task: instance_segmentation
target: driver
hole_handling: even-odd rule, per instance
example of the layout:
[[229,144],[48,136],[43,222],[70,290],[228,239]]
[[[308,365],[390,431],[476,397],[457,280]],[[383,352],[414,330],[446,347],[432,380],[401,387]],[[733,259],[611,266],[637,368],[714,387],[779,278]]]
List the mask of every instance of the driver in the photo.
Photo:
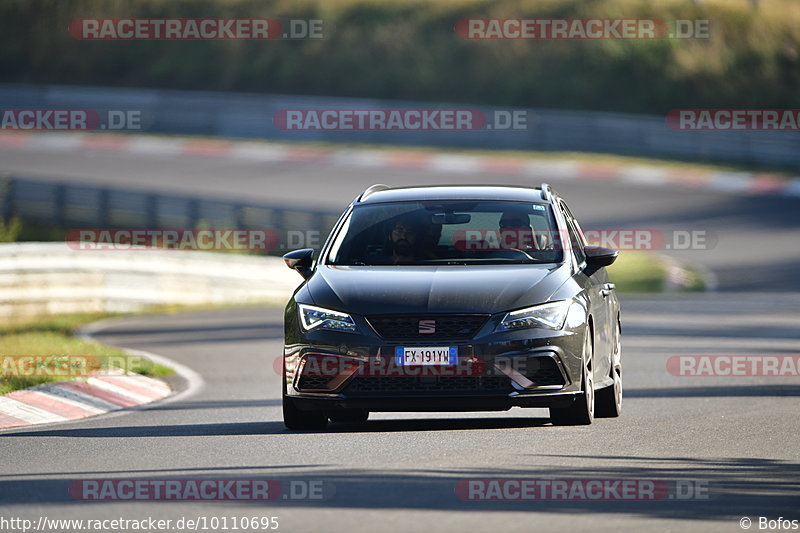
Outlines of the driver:
[[391,260],[393,264],[414,262],[420,259],[420,250],[425,236],[423,224],[416,217],[410,216],[403,216],[397,220],[390,230],[389,237],[391,256]]
[[528,212],[522,209],[507,209],[501,216],[499,227],[500,247],[506,249],[531,250],[535,250],[539,249],[530,220]]

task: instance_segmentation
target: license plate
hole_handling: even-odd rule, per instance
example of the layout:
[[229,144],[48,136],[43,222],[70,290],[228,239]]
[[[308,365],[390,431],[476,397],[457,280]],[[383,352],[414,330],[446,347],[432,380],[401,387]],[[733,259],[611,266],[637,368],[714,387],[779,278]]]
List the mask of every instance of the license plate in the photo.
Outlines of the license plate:
[[458,352],[456,347],[397,347],[395,350],[395,358],[397,366],[422,365],[452,365],[457,364]]

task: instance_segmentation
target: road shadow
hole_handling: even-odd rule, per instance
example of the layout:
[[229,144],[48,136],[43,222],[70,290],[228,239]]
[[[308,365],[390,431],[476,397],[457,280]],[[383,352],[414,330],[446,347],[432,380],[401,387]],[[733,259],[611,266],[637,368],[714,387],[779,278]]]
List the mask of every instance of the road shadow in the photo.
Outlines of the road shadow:
[[626,389],[624,393],[626,398],[682,398],[731,397],[800,397],[800,384],[771,384],[754,386],[746,385],[722,386],[712,387],[707,386],[681,387],[642,388]]
[[[788,339],[793,340],[798,339],[798,331],[796,327],[786,326],[760,326],[756,328],[743,329],[740,324],[733,324],[714,327],[704,326],[700,328],[689,325],[665,325],[661,326],[650,324],[646,325],[629,324],[625,325],[625,333],[634,336],[658,336],[681,337],[714,338],[739,339]],[[800,352],[800,346],[798,346],[798,352]]]
[[197,344],[257,341],[283,339],[283,323],[252,322],[243,324],[230,324],[214,326],[205,325],[199,321],[196,327],[188,327],[184,325],[172,327],[156,326],[152,329],[115,327],[106,329],[93,336],[98,340],[105,343],[115,345],[162,345]]
[[[288,437],[298,433],[286,429],[282,421],[267,421],[265,422],[236,422],[197,424],[121,426],[30,430],[25,430],[4,434],[3,438],[20,437],[98,438],[138,438],[171,437],[222,436],[282,435]],[[373,420],[360,424],[331,423],[326,430],[303,431],[302,433],[367,433],[478,430],[492,429],[497,430],[547,426],[550,422],[549,418],[539,418],[525,417],[515,418],[452,418]]]
[[[43,475],[36,479],[0,479],[0,492],[6,505],[70,503],[83,506],[81,512],[90,512],[91,505],[126,504],[135,509],[140,502],[84,502],[68,492],[73,481],[91,479],[123,479],[137,481],[176,479],[222,479],[235,482],[269,478],[280,483],[281,490],[272,501],[241,502],[235,504],[261,508],[321,507],[336,509],[350,509],[470,512],[526,512],[534,524],[538,513],[593,513],[610,518],[634,515],[643,518],[701,520],[731,520],[731,527],[737,527],[740,516],[791,516],[797,510],[797,498],[800,491],[800,463],[756,457],[721,458],[631,456],[599,453],[595,456],[577,456],[570,454],[521,454],[515,467],[477,467],[443,468],[420,470],[363,469],[307,466],[296,472],[275,470],[243,474],[238,467],[228,468],[201,469],[190,476],[143,475],[139,472],[91,472],[74,474],[73,479],[65,479],[52,475]],[[579,496],[553,501],[475,501],[468,498],[482,493],[456,489],[469,485],[469,480],[507,480],[648,480],[657,482],[668,488],[668,493],[654,499],[621,499],[589,500]],[[286,500],[281,496],[297,480],[312,480],[325,486],[322,499]],[[180,502],[180,512],[207,508],[209,501]],[[684,498],[679,497],[675,487],[680,483],[703,489]],[[162,503],[158,506],[174,513],[179,502]]]
[[157,405],[147,408],[147,410],[154,411],[169,411],[188,410],[211,409],[244,408],[253,408],[281,406],[283,402],[279,399],[247,400],[219,400],[197,401],[183,401],[166,403],[162,405]]

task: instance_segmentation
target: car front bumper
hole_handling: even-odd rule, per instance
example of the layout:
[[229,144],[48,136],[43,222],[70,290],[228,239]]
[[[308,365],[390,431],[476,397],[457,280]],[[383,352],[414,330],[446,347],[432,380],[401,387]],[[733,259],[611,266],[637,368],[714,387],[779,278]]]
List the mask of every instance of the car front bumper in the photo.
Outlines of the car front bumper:
[[[560,330],[530,329],[496,333],[493,327],[484,328],[487,332],[467,341],[427,340],[386,341],[371,332],[365,335],[330,331],[301,332],[298,328],[287,335],[284,357],[284,394],[301,410],[365,409],[373,411],[501,411],[515,407],[567,407],[581,391],[582,350],[585,328],[577,326]],[[392,367],[396,347],[453,346],[458,349],[458,360],[463,372],[442,367],[419,369],[429,374],[411,375],[403,373],[417,367]]]

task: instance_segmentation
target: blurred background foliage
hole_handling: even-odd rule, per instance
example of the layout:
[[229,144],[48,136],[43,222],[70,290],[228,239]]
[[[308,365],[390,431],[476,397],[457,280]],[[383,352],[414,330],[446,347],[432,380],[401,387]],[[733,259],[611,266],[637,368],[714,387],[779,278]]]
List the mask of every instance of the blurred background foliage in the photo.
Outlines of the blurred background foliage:
[[[800,94],[800,0],[453,0],[430,2],[414,0],[154,0],[95,1],[89,0],[3,0],[0,4],[2,82],[71,84],[362,97],[534,107],[660,113],[679,107],[797,107]],[[267,41],[78,41],[66,31],[72,19],[93,17],[212,18],[246,17],[323,19],[327,33],[324,40]],[[456,36],[453,27],[457,20],[470,17],[607,18],[710,19],[710,39],[554,41],[466,41]]]

